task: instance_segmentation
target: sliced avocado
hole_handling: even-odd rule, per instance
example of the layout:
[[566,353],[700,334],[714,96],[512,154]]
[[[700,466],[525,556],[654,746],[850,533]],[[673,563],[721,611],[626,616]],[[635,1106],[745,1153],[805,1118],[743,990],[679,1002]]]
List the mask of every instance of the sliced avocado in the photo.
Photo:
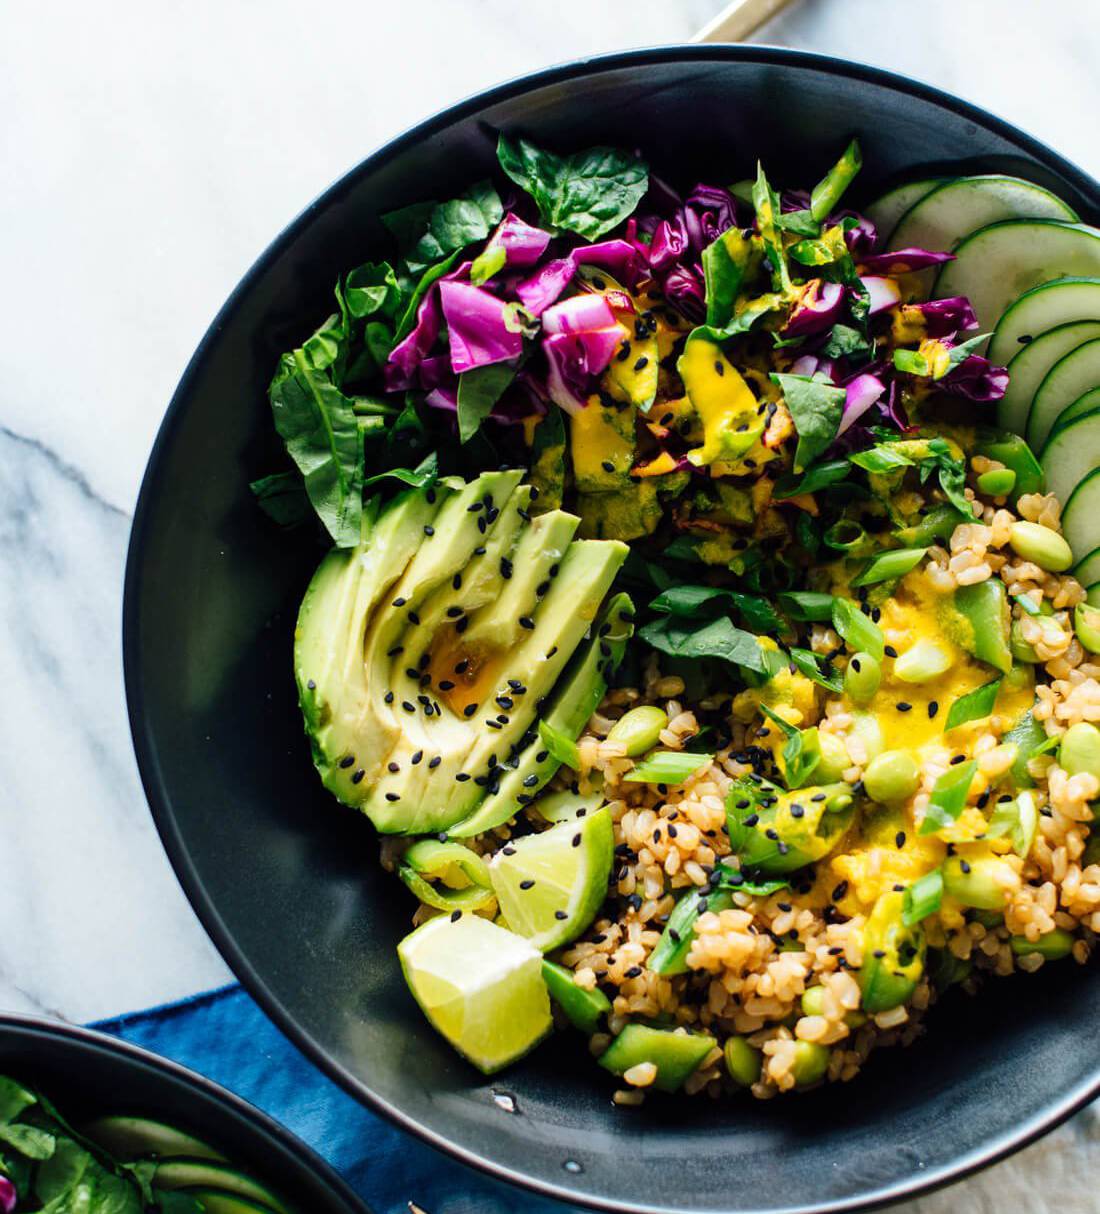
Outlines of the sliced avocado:
[[[633,629],[634,608],[629,596],[619,593],[610,600],[601,614],[586,645],[578,651],[558,684],[542,718],[550,727],[575,741],[605,694],[608,680],[620,662]],[[449,830],[451,837],[468,838],[494,828],[514,817],[556,773],[560,765],[544,748],[534,729],[529,729],[515,750],[502,765],[503,777],[471,816]]]
[[727,815],[730,842],[742,865],[770,875],[791,872],[823,858],[837,846],[851,823],[854,813],[854,800],[850,787],[845,782],[786,791],[766,781],[758,785],[735,785],[729,795]]
[[423,537],[423,528],[433,520],[450,489],[437,486],[434,490],[412,489],[395,498],[380,516],[377,500],[364,509],[363,539],[356,548],[332,550],[320,563],[301,604],[295,634],[295,669],[299,698],[316,766],[326,787],[347,805],[359,805],[369,789],[366,776],[374,773],[397,739],[399,731],[396,720],[381,721],[374,711],[364,658],[367,632],[375,606],[389,593],[415,553]]
[[698,467],[718,462],[735,462],[748,451],[761,436],[765,427],[764,411],[748,384],[725,355],[718,344],[706,338],[693,336],[688,339],[677,366],[693,407],[702,420],[704,428],[704,442],[702,447],[688,452],[688,459]]
[[578,496],[577,507],[581,515],[580,536],[587,539],[612,539],[627,542],[653,533],[662,518],[658,487],[653,479],[643,479],[620,491],[582,494]]
[[122,1163],[148,1157],[167,1159],[180,1156],[224,1162],[224,1157],[203,1141],[165,1123],[141,1117],[123,1116],[104,1116],[84,1125],[82,1132],[88,1139]]
[[163,1190],[195,1189],[199,1188],[217,1190],[259,1205],[278,1214],[289,1214],[288,1208],[267,1188],[248,1175],[230,1166],[199,1159],[172,1159],[162,1163],[153,1171],[152,1186]]
[[630,472],[635,462],[635,408],[628,404],[608,406],[592,395],[586,407],[570,417],[570,444],[572,467],[577,491],[582,494],[597,494],[631,489]]

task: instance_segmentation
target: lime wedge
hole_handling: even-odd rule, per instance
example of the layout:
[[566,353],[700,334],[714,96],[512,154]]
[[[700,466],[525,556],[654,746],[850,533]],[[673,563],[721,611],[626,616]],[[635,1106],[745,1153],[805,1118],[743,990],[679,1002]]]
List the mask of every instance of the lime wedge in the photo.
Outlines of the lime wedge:
[[493,1073],[526,1053],[543,1038],[552,1026],[549,997],[542,975],[542,957],[531,943],[483,918],[468,913],[455,920],[448,916],[435,917],[417,928],[398,945],[398,954],[408,987],[433,1026],[463,1056],[485,1073]]
[[577,937],[589,925],[606,896],[613,855],[613,832],[609,810],[601,809],[583,818],[564,821],[548,830],[513,841],[497,852],[490,863],[490,876],[503,918],[510,928],[545,953]]

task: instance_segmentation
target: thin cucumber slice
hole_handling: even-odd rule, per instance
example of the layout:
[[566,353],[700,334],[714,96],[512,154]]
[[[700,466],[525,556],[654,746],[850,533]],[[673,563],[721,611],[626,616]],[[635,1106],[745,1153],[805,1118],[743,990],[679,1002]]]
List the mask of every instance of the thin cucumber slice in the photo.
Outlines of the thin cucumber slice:
[[993,328],[1010,303],[1032,288],[1056,278],[1076,276],[1100,277],[1100,231],[1089,226],[1053,220],[1016,219],[992,224],[969,235],[957,247],[955,260],[945,265],[937,278],[934,290],[935,297],[967,296],[975,310],[981,329]]
[[1065,355],[1087,341],[1100,337],[1100,320],[1082,320],[1064,324],[1043,333],[1021,349],[1009,363],[1009,382],[998,408],[998,425],[1017,434],[1024,433],[1032,401],[1047,372]]
[[1008,365],[1018,352],[1038,335],[1069,322],[1100,318],[1100,278],[1065,277],[1046,282],[1026,292],[1010,304],[998,321],[988,348],[988,356],[996,365]]
[[288,1210],[271,1191],[248,1175],[233,1167],[201,1159],[172,1159],[161,1163],[153,1174],[152,1183],[155,1188],[167,1190],[206,1188],[220,1190],[268,1208],[278,1214],[289,1214]]
[[1071,421],[1100,407],[1100,387],[1089,390],[1066,407],[1058,416],[1052,428],[1050,437]]
[[1077,223],[1078,215],[1054,194],[1030,182],[1014,177],[989,175],[964,177],[942,184],[912,206],[900,219],[886,247],[890,250],[913,247],[935,250],[951,250],[968,235],[991,224],[1010,219],[1052,219]]
[[1091,554],[1100,544],[1100,468],[1097,468],[1076,486],[1064,508],[1062,520],[1064,536],[1074,553]]
[[85,1136],[121,1163],[148,1157],[163,1159],[178,1157],[225,1162],[225,1157],[201,1140],[162,1122],[140,1117],[124,1116],[107,1116],[96,1119],[82,1128]]
[[1086,601],[1089,605],[1100,608],[1100,581],[1091,585],[1087,588]]
[[880,247],[884,248],[902,216],[917,202],[950,178],[930,177],[902,184],[886,192],[862,210],[863,214],[873,222],[876,228]]
[[1054,493],[1060,502],[1068,502],[1077,486],[1092,472],[1100,466],[1100,409],[1073,419],[1052,435],[1041,452],[1040,461],[1043,466],[1049,491]]
[[1034,451],[1041,451],[1055,423],[1063,411],[1085,393],[1100,384],[1100,339],[1094,339],[1079,346],[1064,356],[1050,369],[1037,390],[1029,412],[1026,431],[1027,441]]
[[199,1202],[205,1214],[274,1214],[270,1207],[247,1200],[236,1194],[220,1190],[207,1188],[186,1189],[187,1194]]
[[1075,579],[1085,587],[1091,587],[1100,582],[1100,547],[1097,547],[1081,558],[1071,571]]

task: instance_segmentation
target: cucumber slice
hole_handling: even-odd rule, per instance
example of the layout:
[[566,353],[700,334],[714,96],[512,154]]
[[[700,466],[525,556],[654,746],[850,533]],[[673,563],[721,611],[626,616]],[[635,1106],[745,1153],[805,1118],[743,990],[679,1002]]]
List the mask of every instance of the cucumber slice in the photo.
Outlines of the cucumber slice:
[[1080,320],[1061,325],[1039,335],[1016,354],[1008,365],[1009,381],[1005,394],[998,406],[998,425],[1015,433],[1022,434],[1025,430],[1032,401],[1047,372],[1065,355],[1087,341],[1100,337],[1100,320]]
[[903,215],[888,242],[887,249],[918,247],[933,250],[951,250],[968,235],[991,224],[1010,219],[1052,219],[1077,223],[1078,215],[1059,198],[1047,190],[1032,183],[1015,177],[991,175],[964,177],[942,184],[916,203]]
[[1040,458],[1045,473],[1049,491],[1054,493],[1060,502],[1067,503],[1079,483],[1100,466],[1100,408],[1074,419],[1053,433],[1043,449]]
[[1100,387],[1089,390],[1066,407],[1058,416],[1052,428],[1048,441],[1059,430],[1071,421],[1100,407]]
[[1100,276],[1100,231],[1089,226],[1053,220],[1015,219],[992,224],[967,236],[956,248],[956,259],[943,267],[936,281],[934,292],[935,297],[967,296],[975,310],[981,329],[988,329],[995,325],[1010,303],[1028,290],[1056,278],[1072,276]]
[[274,1214],[270,1207],[250,1201],[230,1192],[207,1188],[186,1189],[187,1195],[199,1201],[205,1214]]
[[1064,507],[1062,520],[1064,536],[1074,553],[1089,554],[1100,545],[1100,467],[1096,469],[1077,485]]
[[905,183],[887,191],[862,210],[863,214],[873,222],[876,228],[880,247],[884,248],[902,216],[914,205],[938,186],[951,179],[932,177]]
[[225,1157],[204,1142],[165,1123],[140,1117],[122,1116],[107,1116],[96,1119],[82,1128],[86,1137],[120,1162],[128,1162],[147,1157],[164,1159],[179,1157],[225,1162]]
[[1075,579],[1085,587],[1091,587],[1100,582],[1100,547],[1097,547],[1081,558],[1071,571]]
[[1065,277],[1046,282],[1026,292],[1009,305],[998,321],[988,348],[988,356],[996,365],[1008,365],[1018,352],[1038,335],[1069,322],[1100,317],[1100,278]]
[[1089,586],[1086,593],[1086,601],[1089,605],[1100,608],[1100,581]]
[[1080,345],[1057,361],[1044,378],[1036,392],[1028,417],[1026,432],[1027,441],[1034,451],[1041,451],[1055,423],[1063,411],[1085,393],[1100,384],[1100,339],[1094,339]]
[[269,1209],[276,1214],[289,1214],[288,1210],[271,1191],[248,1175],[233,1167],[201,1159],[181,1159],[165,1160],[153,1173],[152,1183],[154,1187],[166,1190],[207,1188],[222,1191]]

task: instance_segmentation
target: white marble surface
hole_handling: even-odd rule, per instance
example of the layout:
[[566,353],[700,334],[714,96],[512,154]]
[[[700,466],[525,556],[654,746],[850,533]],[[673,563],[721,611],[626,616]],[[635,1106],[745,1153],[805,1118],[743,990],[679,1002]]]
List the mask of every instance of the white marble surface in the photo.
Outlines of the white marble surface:
[[[5,5],[0,46],[0,577],[0,725],[0,1006],[85,1020],[182,996],[228,978],[181,896],[151,825],[134,768],[124,710],[119,649],[121,578],[130,511],[159,418],[188,356],[228,290],[276,230],[328,182],[384,139],[442,105],[506,76],[585,53],[686,38],[721,6],[718,0],[592,0],[585,4],[522,6],[511,0],[336,0],[310,8],[284,0],[118,0],[95,6],[56,2]],[[1091,0],[801,0],[759,39],[861,58],[932,81],[988,105],[1100,174],[1100,12]],[[1100,1118],[1089,1112],[1008,1163],[908,1208],[925,1214],[1099,1210],[1092,1177],[1100,1163]]]

